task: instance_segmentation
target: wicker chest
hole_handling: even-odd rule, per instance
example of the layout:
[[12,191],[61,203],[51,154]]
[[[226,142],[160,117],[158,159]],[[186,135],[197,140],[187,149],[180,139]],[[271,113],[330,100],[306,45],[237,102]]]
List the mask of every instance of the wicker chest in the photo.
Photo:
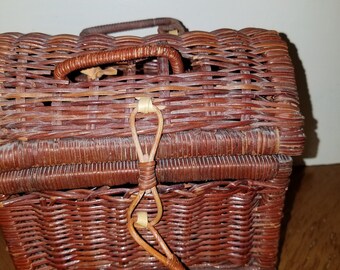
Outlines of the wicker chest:
[[[0,197],[0,226],[17,269],[215,269],[275,269],[283,205],[292,166],[292,156],[301,155],[304,139],[302,128],[303,119],[300,113],[293,68],[286,45],[277,32],[253,28],[239,30],[221,29],[210,32],[188,31],[175,19],[160,18],[87,29],[79,35],[60,35],[8,33],[0,34]],[[144,37],[110,35],[106,33],[159,25],[159,33]]]

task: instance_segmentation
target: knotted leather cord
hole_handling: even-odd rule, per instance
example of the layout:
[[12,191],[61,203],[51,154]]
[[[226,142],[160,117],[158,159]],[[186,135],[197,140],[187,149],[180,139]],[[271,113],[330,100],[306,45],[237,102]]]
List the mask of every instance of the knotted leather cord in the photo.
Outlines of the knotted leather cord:
[[[139,192],[132,202],[127,212],[128,230],[135,241],[149,253],[156,258],[163,264],[170,269],[175,270],[180,270],[185,269],[174,254],[170,250],[158,232],[154,227],[161,219],[163,212],[162,204],[156,187],[155,166],[154,157],[162,134],[163,126],[163,117],[161,112],[157,107],[152,104],[151,98],[147,97],[140,98],[137,106],[130,115],[130,126],[139,161],[140,174],[139,179]],[[154,143],[149,154],[147,153],[143,153],[138,137],[135,122],[137,113],[156,113],[158,120],[158,125]],[[147,212],[138,212],[136,217],[132,217],[134,211],[146,192],[151,190],[152,193],[157,206],[157,214],[155,218],[149,222],[147,216]],[[136,228],[146,228],[152,233],[155,239],[165,253],[165,256],[150,245],[138,234]]]

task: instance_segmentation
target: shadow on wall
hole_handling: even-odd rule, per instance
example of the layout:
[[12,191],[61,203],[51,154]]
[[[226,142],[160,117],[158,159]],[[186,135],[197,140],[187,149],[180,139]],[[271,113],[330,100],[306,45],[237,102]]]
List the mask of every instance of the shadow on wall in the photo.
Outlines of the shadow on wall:
[[306,137],[305,141],[304,152],[301,157],[294,157],[294,161],[295,165],[302,165],[300,166],[294,166],[290,180],[290,184],[286,195],[284,207],[284,215],[281,226],[281,230],[279,248],[279,263],[282,259],[280,256],[283,248],[283,244],[287,233],[287,228],[291,215],[292,208],[298,191],[305,173],[305,166],[303,159],[316,157],[318,151],[319,141],[316,131],[317,129],[317,121],[313,115],[313,110],[307,82],[306,74],[301,60],[300,60],[296,46],[291,42],[285,34],[280,33],[281,38],[287,43],[289,52],[295,71],[296,82],[300,103],[300,109],[305,119],[304,122],[304,130]]
[[297,87],[300,103],[300,108],[301,112],[305,119],[304,122],[304,130],[306,137],[305,141],[304,152],[301,157],[294,158],[294,162],[298,165],[304,165],[303,158],[312,158],[317,156],[319,141],[316,131],[317,129],[317,120],[314,118],[312,105],[308,87],[306,74],[301,59],[299,58],[298,51],[295,45],[291,43],[286,34],[280,33],[281,38],[286,42],[288,46],[288,50],[295,70],[295,75]]

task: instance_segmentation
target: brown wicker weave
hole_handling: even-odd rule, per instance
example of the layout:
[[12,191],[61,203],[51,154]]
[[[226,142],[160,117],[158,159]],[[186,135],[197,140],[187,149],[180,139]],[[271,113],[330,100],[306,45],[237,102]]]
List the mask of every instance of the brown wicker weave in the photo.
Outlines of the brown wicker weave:
[[[156,259],[153,251],[146,252],[131,235],[128,210],[138,191],[143,191],[143,198],[131,216],[131,223],[148,243],[167,257],[163,263],[172,269],[199,269],[218,268],[271,269],[275,267],[284,196],[288,185],[292,162],[290,156],[301,155],[304,138],[293,69],[286,45],[277,32],[252,28],[240,30],[221,29],[211,32],[187,32],[181,23],[171,18],[160,18],[85,29],[80,36],[8,33],[0,34],[0,195],[0,224],[17,269],[161,269],[165,267]],[[157,210],[151,188],[155,189],[154,169],[163,208],[163,216],[158,224],[153,224],[159,236],[152,235],[149,230],[137,226],[135,214],[146,211],[150,220],[155,219]],[[159,34],[145,37],[127,36],[108,37],[107,33],[159,25]],[[135,122],[142,151],[151,160],[143,160],[131,132]],[[149,102],[160,114],[140,110],[141,100]],[[163,132],[159,144],[155,139],[156,130]],[[150,151],[152,147],[157,151],[154,158]],[[167,246],[159,246],[163,238]],[[135,114],[132,123],[129,115]],[[164,124],[160,129],[160,117]]]

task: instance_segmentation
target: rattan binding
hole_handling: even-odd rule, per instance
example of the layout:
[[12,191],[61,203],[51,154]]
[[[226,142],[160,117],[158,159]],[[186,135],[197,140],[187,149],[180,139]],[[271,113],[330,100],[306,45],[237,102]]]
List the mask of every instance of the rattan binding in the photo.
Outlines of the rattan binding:
[[[304,137],[293,68],[286,44],[277,32],[254,28],[238,30],[220,29],[211,32],[189,31],[177,20],[170,18],[159,18],[87,28],[78,36],[65,34],[53,36],[40,33],[0,33],[0,195],[0,224],[17,269],[161,269],[165,267],[136,243],[129,233],[127,211],[139,189],[147,191],[135,211],[147,212],[151,220],[156,216],[157,208],[149,190],[155,189],[155,176],[164,212],[159,224],[153,224],[169,248],[180,260],[172,259],[165,263],[179,270],[179,262],[191,269],[275,269],[284,196],[288,186],[292,163],[291,157],[302,154]],[[137,108],[140,100],[146,98],[161,112],[164,126],[157,150],[153,158],[145,163],[138,162],[138,150],[132,137],[130,116]],[[156,115],[151,113],[142,116],[136,115],[135,122],[141,150],[150,154],[159,122]],[[158,34],[144,37],[130,36],[110,36],[106,34],[158,25]],[[148,244],[162,250],[152,234],[146,230],[137,230]]]
[[[285,156],[253,156],[243,157],[231,156],[224,172],[224,177],[230,180],[195,183],[190,182],[158,186],[163,204],[164,214],[157,228],[171,249],[187,267],[204,269],[215,268],[274,269],[276,261],[281,218],[284,198],[291,170],[291,159]],[[126,211],[131,201],[131,197],[138,189],[119,186],[99,186],[93,189],[76,189],[32,192],[24,195],[12,196],[2,202],[0,223],[15,262],[18,269],[116,269],[163,269],[159,263],[137,245],[129,235],[126,225]],[[155,209],[154,202],[151,197],[140,205],[140,209]],[[145,238],[153,243],[152,236],[146,233]],[[243,159],[247,160],[247,167],[239,163]],[[72,175],[68,175],[67,180],[72,182]]]

